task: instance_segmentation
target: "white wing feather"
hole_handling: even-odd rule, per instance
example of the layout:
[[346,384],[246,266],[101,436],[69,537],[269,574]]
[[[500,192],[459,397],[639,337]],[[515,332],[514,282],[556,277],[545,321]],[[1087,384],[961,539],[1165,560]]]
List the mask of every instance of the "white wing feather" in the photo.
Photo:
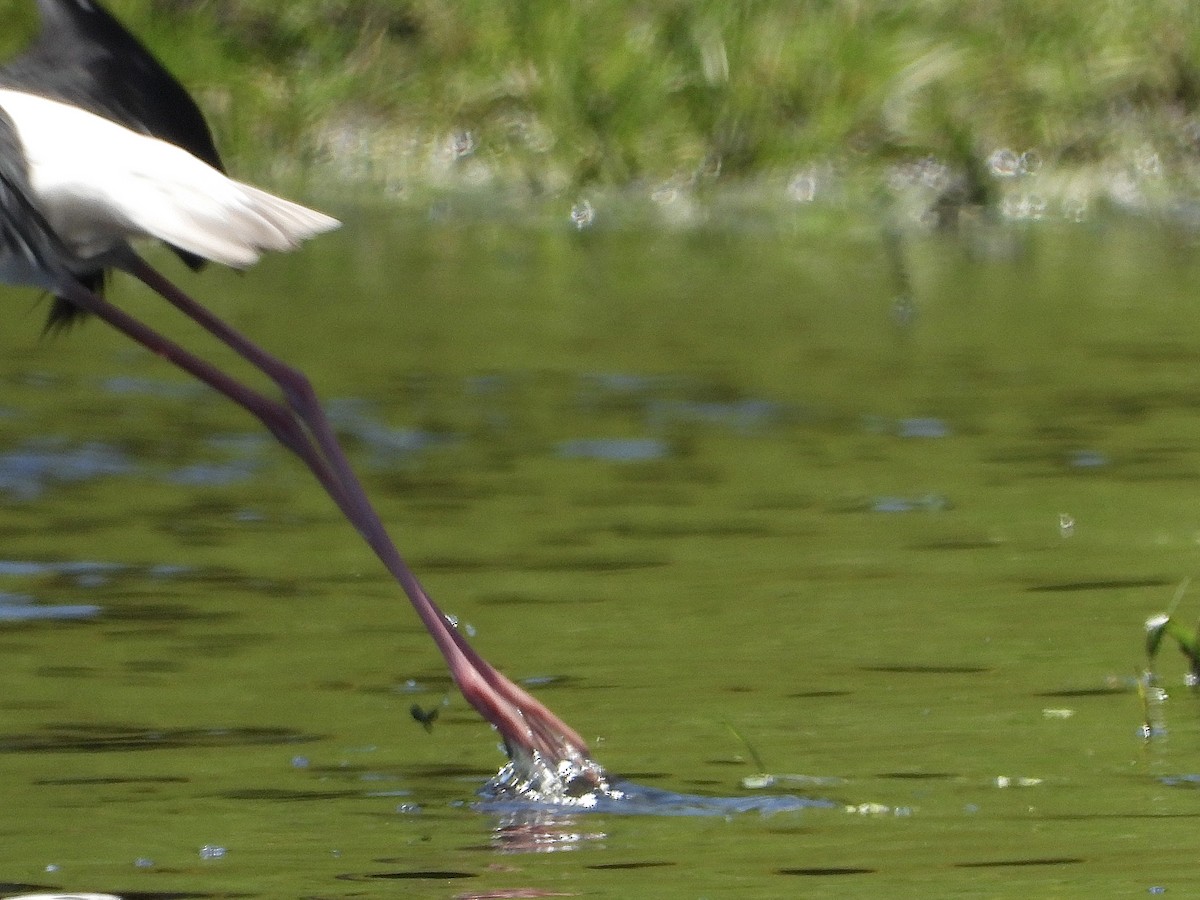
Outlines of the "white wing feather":
[[288,251],[303,241],[341,225],[334,218],[230,178],[180,148],[160,140],[137,133],[81,109],[24,92],[0,89],[0,108],[12,119],[25,154],[35,202],[59,237],[81,261],[100,257],[135,237],[152,237],[222,264],[243,269],[257,261],[263,251]]

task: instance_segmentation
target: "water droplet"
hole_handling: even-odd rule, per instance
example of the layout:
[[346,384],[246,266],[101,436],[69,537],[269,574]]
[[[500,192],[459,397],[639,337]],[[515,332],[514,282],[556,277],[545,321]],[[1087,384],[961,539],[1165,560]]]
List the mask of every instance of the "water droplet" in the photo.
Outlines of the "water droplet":
[[592,226],[595,220],[596,215],[595,210],[590,202],[585,199],[573,204],[569,218],[579,231]]
[[1006,148],[1000,148],[993,151],[988,158],[988,165],[993,175],[1000,178],[1011,178],[1020,174],[1020,158],[1013,150]]
[[1081,197],[1067,197],[1062,202],[1062,215],[1066,220],[1077,224],[1083,222],[1087,216],[1088,208],[1088,203],[1086,199]]
[[907,294],[900,294],[893,298],[890,309],[890,317],[893,324],[899,328],[905,328],[909,326],[915,321],[917,314],[917,307],[911,295]]
[[447,149],[451,158],[456,160],[464,158],[472,154],[476,148],[476,143],[472,131],[455,132],[448,140]]
[[1163,165],[1160,155],[1150,147],[1143,147],[1135,156],[1134,165],[1138,173],[1146,177],[1157,178],[1163,175]]
[[1045,199],[1035,194],[1025,194],[1017,196],[1005,197],[1001,204],[1001,214],[1007,219],[1015,221],[1039,221],[1045,217],[1047,205]]
[[1105,455],[1097,451],[1087,450],[1075,451],[1071,456],[1069,463],[1072,468],[1099,468],[1108,465],[1109,461]]
[[899,420],[897,427],[898,436],[905,438],[942,438],[950,436],[951,430],[947,423],[940,419],[932,417],[912,417]]
[[802,172],[793,176],[787,185],[787,195],[796,202],[808,203],[816,199],[818,184],[816,176],[811,172]]

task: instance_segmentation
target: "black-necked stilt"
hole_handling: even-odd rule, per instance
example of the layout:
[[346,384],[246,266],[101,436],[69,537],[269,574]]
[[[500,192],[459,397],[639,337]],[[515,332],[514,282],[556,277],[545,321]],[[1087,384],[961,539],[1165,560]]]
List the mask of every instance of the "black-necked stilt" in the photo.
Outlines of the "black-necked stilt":
[[[93,314],[245,408],[306,464],[405,591],[446,660],[463,696],[498,730],[512,758],[565,767],[565,774],[589,778],[598,771],[581,737],[543,705],[481,658],[435,605],[394,546],[350,466],[306,376],[254,344],[181,291],[137,254],[130,241],[150,237],[167,243],[194,265],[205,259],[242,269],[254,263],[264,250],[293,250],[299,243],[340,225],[335,219],[225,176],[203,116],[183,88],[131,34],[92,0],[37,0],[44,28],[31,49],[0,70],[0,282],[44,288],[58,299],[52,321],[80,312]],[[105,271],[122,270],[138,278],[264,373],[281,390],[283,402],[268,398],[129,315],[102,297]]]

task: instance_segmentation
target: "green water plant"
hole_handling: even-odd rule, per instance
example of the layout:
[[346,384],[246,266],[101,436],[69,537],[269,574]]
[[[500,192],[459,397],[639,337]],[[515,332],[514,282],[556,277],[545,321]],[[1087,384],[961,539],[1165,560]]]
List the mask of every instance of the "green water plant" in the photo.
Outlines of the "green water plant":
[[1145,621],[1147,657],[1152,665],[1161,647],[1164,637],[1170,637],[1176,644],[1189,663],[1188,684],[1194,687],[1200,683],[1200,623],[1194,628],[1190,628],[1180,623],[1174,615],[1174,611],[1184,595],[1190,583],[1190,578],[1185,578],[1177,588],[1168,612],[1155,614]]

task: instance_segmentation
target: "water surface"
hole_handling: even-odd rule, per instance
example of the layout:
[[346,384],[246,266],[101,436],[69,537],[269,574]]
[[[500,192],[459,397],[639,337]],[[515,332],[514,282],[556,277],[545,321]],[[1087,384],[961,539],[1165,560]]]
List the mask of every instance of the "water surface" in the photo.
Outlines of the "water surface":
[[[8,292],[9,324],[0,340],[0,647],[6,670],[0,709],[0,888],[98,890],[142,897],[859,896],[1139,896],[1192,883],[1200,759],[1200,709],[1181,685],[1183,662],[1163,657],[1165,735],[1146,745],[1134,679],[1143,665],[1141,625],[1197,567],[1200,535],[1200,321],[1194,297],[1200,258],[1192,235],[1143,221],[1033,226],[984,242],[961,236],[908,236],[897,261],[873,222],[732,221],[681,228],[525,223],[448,206],[431,215],[349,213],[344,231],[247,274],[179,275],[212,307],[313,375],[402,551],[488,659],[533,689],[588,738],[611,772],[649,790],[648,815],[480,806],[475,792],[503,761],[488,727],[452,692],[441,661],[402,597],[309,476],[238,411],[93,322],[54,340],[38,340],[42,308],[20,292]],[[189,340],[198,337],[139,289],[119,283],[119,302]],[[1200,614],[1200,596],[1182,600],[1183,618]]]

